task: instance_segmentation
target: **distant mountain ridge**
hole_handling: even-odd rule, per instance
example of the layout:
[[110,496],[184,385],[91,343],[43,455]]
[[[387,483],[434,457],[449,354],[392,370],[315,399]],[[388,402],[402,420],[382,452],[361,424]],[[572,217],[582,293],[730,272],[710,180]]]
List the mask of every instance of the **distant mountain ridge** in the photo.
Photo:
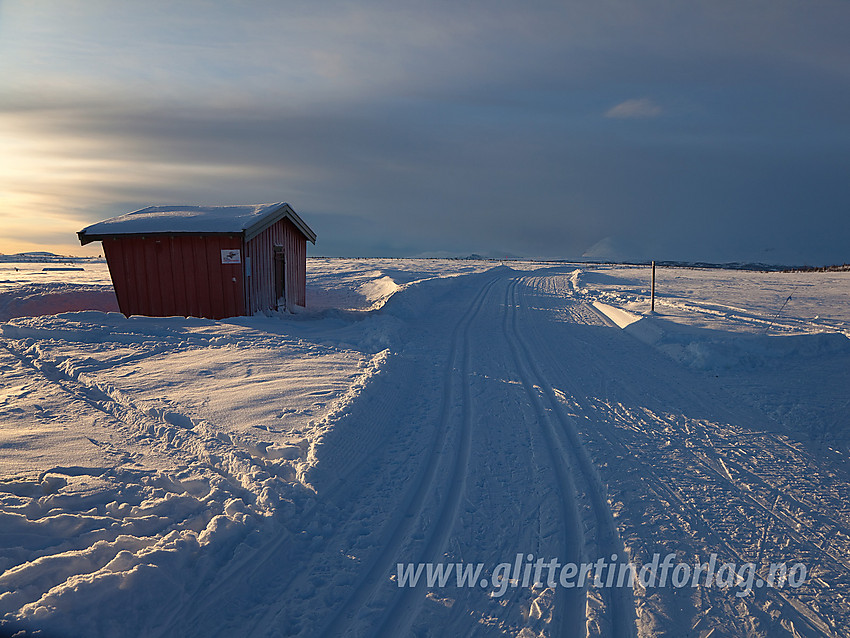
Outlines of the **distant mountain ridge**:
[[0,262],[4,263],[19,262],[44,263],[78,263],[83,262],[88,263],[105,261],[102,257],[73,256],[61,255],[45,251],[32,251],[12,254],[4,254],[0,253]]

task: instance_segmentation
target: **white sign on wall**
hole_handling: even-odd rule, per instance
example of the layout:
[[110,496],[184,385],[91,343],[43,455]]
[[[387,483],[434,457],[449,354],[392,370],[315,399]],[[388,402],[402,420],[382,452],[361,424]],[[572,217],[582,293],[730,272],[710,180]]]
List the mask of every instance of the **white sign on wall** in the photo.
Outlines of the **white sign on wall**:
[[241,251],[238,249],[229,249],[227,250],[221,250],[221,264],[241,264]]

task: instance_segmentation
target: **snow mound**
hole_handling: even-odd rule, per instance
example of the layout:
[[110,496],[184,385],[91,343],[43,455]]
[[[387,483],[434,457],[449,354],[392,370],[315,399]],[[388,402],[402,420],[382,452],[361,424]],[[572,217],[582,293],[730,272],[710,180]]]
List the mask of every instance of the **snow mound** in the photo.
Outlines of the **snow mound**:
[[635,314],[601,302],[593,301],[592,304],[595,308],[604,314],[619,327],[624,329],[642,318]]
[[772,365],[782,365],[785,360],[791,366],[796,360],[837,355],[850,355],[850,339],[839,333],[829,333],[771,336],[734,335],[722,336],[684,336],[664,333],[660,341],[655,344],[657,348],[679,362],[696,369],[715,370],[743,367],[757,368]]
[[371,305],[371,309],[380,308],[394,294],[400,289],[394,280],[388,276],[380,276],[372,281],[366,282],[359,287],[359,291]]
[[112,286],[102,285],[87,285],[56,283],[46,283],[42,284],[27,284],[0,293],[0,321],[7,321],[13,318],[31,316],[52,315],[67,312],[90,310],[96,310],[104,312],[118,312],[118,306]]
[[653,316],[643,316],[594,300],[591,304],[625,332],[665,353],[673,359],[691,368],[707,370],[716,370],[740,367],[758,367],[775,364],[779,361],[837,355],[850,355],[850,339],[843,334],[834,332],[826,332],[783,335],[743,334],[684,325]]

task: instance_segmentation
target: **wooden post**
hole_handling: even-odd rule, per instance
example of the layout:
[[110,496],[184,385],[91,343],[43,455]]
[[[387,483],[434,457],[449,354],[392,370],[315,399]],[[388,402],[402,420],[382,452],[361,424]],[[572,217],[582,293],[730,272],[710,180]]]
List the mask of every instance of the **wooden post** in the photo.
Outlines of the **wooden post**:
[[655,304],[655,297],[656,275],[656,264],[654,260],[651,263],[652,267],[651,284],[651,312],[654,312]]

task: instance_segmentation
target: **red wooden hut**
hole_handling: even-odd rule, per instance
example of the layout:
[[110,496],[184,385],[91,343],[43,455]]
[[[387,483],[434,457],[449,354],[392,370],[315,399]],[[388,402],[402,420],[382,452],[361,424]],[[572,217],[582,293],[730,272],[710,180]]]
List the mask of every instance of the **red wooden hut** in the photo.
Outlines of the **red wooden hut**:
[[101,240],[121,312],[126,315],[171,316],[192,316],[216,319],[306,305],[306,241],[315,243],[316,235],[287,203],[267,204],[205,207],[189,206],[152,206],[91,225],[77,233],[82,245]]

